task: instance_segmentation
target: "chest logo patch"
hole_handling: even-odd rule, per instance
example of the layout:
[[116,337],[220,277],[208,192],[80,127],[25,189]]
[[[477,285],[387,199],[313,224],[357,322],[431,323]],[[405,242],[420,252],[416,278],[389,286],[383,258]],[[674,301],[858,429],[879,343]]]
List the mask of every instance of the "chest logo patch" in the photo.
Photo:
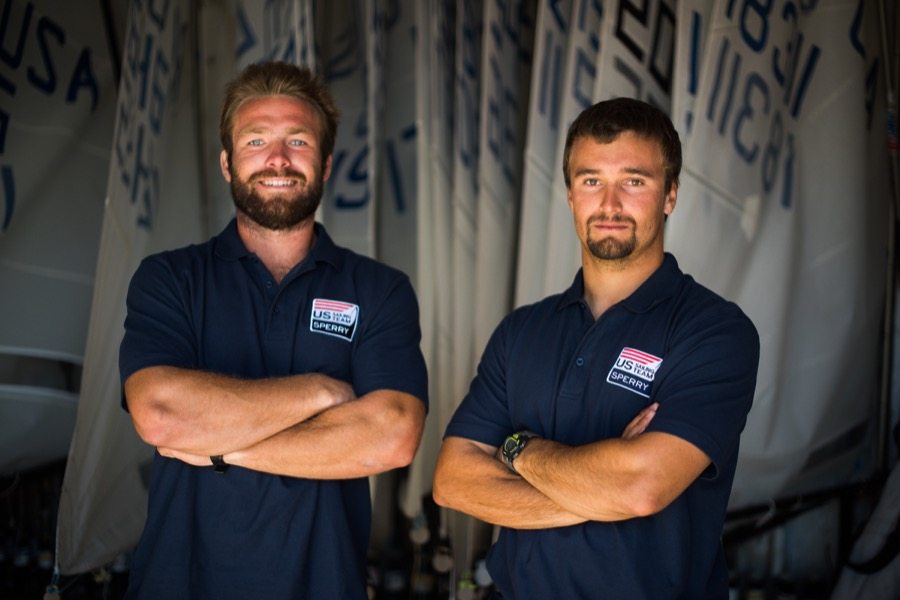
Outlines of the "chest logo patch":
[[625,347],[621,351],[607,377],[607,382],[626,389],[644,397],[649,398],[653,380],[658,369],[664,359],[630,347]]
[[351,341],[355,331],[358,319],[359,309],[358,305],[345,302],[320,298],[314,298],[312,304],[310,327],[311,332],[320,333]]

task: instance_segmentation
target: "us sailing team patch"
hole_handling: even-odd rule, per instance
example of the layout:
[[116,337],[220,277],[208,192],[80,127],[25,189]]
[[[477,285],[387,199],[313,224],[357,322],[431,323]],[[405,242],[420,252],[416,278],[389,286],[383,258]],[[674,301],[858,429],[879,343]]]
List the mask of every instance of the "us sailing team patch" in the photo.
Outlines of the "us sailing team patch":
[[358,305],[345,302],[320,298],[314,298],[312,304],[312,308],[310,324],[310,331],[338,337],[348,341],[352,340],[357,324],[359,312]]
[[661,364],[663,359],[633,348],[625,347],[621,351],[607,377],[607,382],[624,388],[649,399],[653,381],[657,371]]

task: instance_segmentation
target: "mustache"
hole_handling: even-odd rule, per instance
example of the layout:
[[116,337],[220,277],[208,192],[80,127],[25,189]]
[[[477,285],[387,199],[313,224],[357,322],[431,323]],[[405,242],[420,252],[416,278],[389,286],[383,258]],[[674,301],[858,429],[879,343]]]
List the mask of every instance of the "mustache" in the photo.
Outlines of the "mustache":
[[620,214],[614,214],[610,215],[606,214],[601,214],[589,218],[587,224],[589,226],[597,222],[628,223],[636,227],[636,221],[632,217]]
[[252,174],[248,180],[248,182],[253,182],[263,178],[294,178],[306,182],[306,177],[304,174],[292,169],[286,169],[280,172],[273,169],[266,169]]

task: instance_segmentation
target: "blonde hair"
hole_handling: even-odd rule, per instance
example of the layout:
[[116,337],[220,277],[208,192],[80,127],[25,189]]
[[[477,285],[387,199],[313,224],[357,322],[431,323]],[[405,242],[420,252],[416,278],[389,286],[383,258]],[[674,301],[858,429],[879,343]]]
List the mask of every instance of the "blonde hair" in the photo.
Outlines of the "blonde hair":
[[323,162],[333,152],[339,116],[339,112],[324,80],[306,68],[282,62],[270,62],[249,65],[234,79],[227,84],[220,120],[220,137],[222,145],[230,157],[233,149],[232,130],[236,113],[245,102],[256,98],[279,95],[289,96],[306,102],[316,110],[320,117],[322,128],[321,150]]

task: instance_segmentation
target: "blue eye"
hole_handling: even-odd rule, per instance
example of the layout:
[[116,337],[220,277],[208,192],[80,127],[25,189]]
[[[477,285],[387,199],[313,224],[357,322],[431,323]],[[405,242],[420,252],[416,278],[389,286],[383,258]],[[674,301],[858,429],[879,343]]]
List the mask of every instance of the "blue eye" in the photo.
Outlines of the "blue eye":
[[260,146],[263,144],[263,140],[259,139],[253,139],[249,141],[248,140],[248,145],[255,146]]
[[305,140],[299,139],[294,139],[289,142],[290,145],[295,146],[303,146],[307,145]]

